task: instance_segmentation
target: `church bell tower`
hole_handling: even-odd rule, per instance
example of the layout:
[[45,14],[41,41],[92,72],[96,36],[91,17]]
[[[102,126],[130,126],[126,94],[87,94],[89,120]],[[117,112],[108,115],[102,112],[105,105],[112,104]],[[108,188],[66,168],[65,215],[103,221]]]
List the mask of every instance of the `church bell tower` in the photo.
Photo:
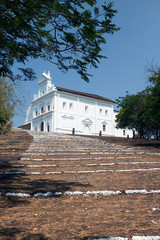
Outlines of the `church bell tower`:
[[50,74],[49,70],[47,75],[45,72],[41,75],[41,76],[38,82],[38,95],[39,97],[49,92],[50,89],[54,87],[55,86],[51,83],[52,77],[51,79]]

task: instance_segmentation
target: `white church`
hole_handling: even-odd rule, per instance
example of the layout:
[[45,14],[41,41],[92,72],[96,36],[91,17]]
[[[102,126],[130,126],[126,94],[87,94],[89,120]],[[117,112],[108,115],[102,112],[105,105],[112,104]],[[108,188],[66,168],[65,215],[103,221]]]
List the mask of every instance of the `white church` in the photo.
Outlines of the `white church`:
[[55,132],[65,133],[69,134],[88,135],[100,135],[104,136],[127,137],[133,137],[132,131],[125,129],[116,129],[116,125],[115,120],[117,112],[114,109],[115,102],[109,99],[102,96],[93,94],[76,91],[54,86],[52,82],[52,78],[50,76],[50,71],[48,74],[44,73],[41,76],[38,82],[38,93],[34,95],[33,100],[30,105],[26,113],[26,118],[24,126],[30,126],[29,128],[36,131]]

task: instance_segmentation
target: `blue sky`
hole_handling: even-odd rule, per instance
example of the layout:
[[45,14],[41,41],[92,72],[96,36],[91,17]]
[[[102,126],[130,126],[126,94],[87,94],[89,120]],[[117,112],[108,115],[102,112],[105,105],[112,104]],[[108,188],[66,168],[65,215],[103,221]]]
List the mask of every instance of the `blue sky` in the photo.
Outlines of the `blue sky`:
[[53,65],[40,59],[30,61],[25,65],[28,67],[32,67],[37,75],[37,81],[21,83],[17,90],[17,95],[23,99],[23,106],[19,107],[20,111],[13,119],[13,126],[16,127],[23,124],[25,119],[25,112],[33,98],[33,94],[37,92],[37,82],[39,78],[44,71],[51,72],[52,81],[54,85],[70,89],[91,93],[98,94],[116,101],[119,96],[125,96],[126,92],[133,93],[143,90],[146,86],[147,82],[145,70],[145,66],[149,63],[160,65],[160,0],[112,0],[114,7],[119,13],[114,17],[113,22],[122,29],[111,36],[109,35],[106,36],[107,44],[103,46],[103,54],[109,58],[103,59],[100,64],[98,69],[89,69],[89,72],[94,76],[90,78],[90,83],[87,83],[82,80],[76,72],[71,71],[66,74],[63,73]]

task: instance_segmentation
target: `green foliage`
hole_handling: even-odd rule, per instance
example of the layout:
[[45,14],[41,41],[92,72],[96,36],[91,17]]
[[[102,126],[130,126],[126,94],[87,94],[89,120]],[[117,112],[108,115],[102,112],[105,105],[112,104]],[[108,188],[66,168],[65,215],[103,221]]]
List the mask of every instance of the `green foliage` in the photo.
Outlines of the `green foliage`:
[[150,120],[152,124],[152,129],[154,130],[157,137],[157,138],[160,137],[160,68],[157,67],[155,68],[152,67],[149,72],[150,72],[150,74],[148,78],[150,83],[150,85],[147,90],[148,90],[149,94],[146,111],[147,112],[146,117],[148,117]]
[[116,123],[117,121],[117,128],[125,128],[132,129],[134,132],[135,130],[137,131],[142,135],[144,134],[143,129],[144,129],[144,125],[143,118],[142,119],[144,107],[146,101],[146,97],[145,94],[141,93],[139,93],[135,95],[131,95],[127,94],[126,97],[122,97],[117,100],[118,106],[119,107],[121,107],[121,109],[118,115],[117,116]]
[[150,139],[150,135],[152,134],[156,136],[156,138],[160,138],[160,68],[155,69],[150,69],[148,78],[150,85],[146,87],[146,89],[145,90],[134,95],[127,94],[125,97],[121,97],[117,99],[118,107],[120,107],[121,108],[119,113],[116,118],[117,126],[117,128],[126,128],[131,129],[138,132],[140,137],[143,137],[148,136]]
[[6,79],[0,78],[0,134],[4,133],[6,131],[11,127],[11,119],[13,115],[14,108],[16,103],[16,101],[14,93],[12,86]]
[[106,4],[106,1],[101,0],[101,7],[96,6],[98,1],[94,0],[61,0],[63,1],[55,0],[6,0],[1,0],[0,3],[0,60],[0,77],[6,76],[13,80],[18,79],[28,80],[33,79],[35,75],[32,69],[19,68],[22,74],[17,76],[14,75],[11,69],[15,62],[26,64],[29,57],[36,59],[36,58],[40,57],[51,62],[57,66],[60,70],[67,71],[70,69],[75,69],[85,81],[89,81],[87,70],[88,66],[92,66],[96,68],[100,58],[105,57],[100,54],[102,50],[102,44],[106,43],[104,36],[104,34],[112,34],[119,29],[112,23],[112,19],[116,13],[116,10],[113,10],[111,3]]

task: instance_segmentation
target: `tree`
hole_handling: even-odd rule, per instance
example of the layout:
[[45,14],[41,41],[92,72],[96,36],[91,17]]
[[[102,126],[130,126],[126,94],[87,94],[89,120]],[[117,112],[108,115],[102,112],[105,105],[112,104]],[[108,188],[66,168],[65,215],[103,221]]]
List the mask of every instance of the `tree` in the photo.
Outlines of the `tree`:
[[144,120],[144,107],[146,103],[146,94],[145,92],[141,92],[134,95],[133,93],[132,95],[128,94],[124,97],[119,97],[121,98],[117,99],[118,107],[120,107],[121,108],[119,113],[116,117],[117,128],[127,128],[131,130],[133,130],[133,132],[137,131],[139,134],[140,138],[144,137],[145,133],[146,135],[145,127],[146,123]]
[[125,97],[119,97],[119,99],[117,99],[118,107],[120,107],[121,108],[119,114],[116,116],[117,128],[126,128],[130,129],[135,130],[138,132],[140,137],[144,137],[148,136],[148,138],[151,138],[151,135],[156,135],[156,139],[160,137],[160,68],[151,66],[147,69],[148,76],[147,77],[149,84],[146,88],[146,89],[134,95],[127,94]]
[[13,115],[15,104],[16,106],[16,99],[13,88],[11,83],[5,79],[5,80],[2,78],[0,78],[0,134],[4,132],[10,128],[11,126],[11,119]]
[[155,132],[156,138],[160,138],[160,67],[155,66],[151,65],[150,66],[147,70],[148,76],[148,80],[150,84],[147,88],[149,95],[147,103],[146,113],[149,117],[150,121],[152,120],[152,129],[153,135]]
[[21,74],[15,76],[12,70],[13,65],[17,62],[25,65],[29,57],[36,59],[36,58],[40,57],[53,63],[62,71],[67,71],[70,69],[75,69],[85,81],[89,81],[89,75],[87,71],[88,66],[98,67],[99,60],[105,57],[101,55],[102,45],[106,43],[105,34],[112,34],[119,29],[112,23],[112,19],[117,11],[112,9],[113,5],[110,3],[106,4],[106,1],[101,1],[101,6],[98,7],[98,0],[46,0],[0,0],[0,7],[0,74],[1,77],[6,76],[12,80],[18,79],[29,80],[34,78],[35,74],[33,70],[28,68],[19,68]]

